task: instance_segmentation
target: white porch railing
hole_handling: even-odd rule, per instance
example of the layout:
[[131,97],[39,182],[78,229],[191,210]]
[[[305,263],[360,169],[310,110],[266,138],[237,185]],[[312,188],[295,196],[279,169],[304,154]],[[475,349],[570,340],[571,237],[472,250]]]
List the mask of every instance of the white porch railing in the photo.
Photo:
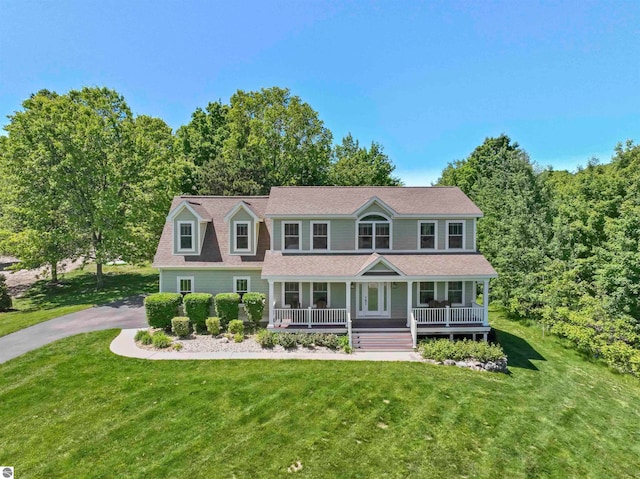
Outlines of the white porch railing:
[[338,326],[342,325],[346,326],[348,317],[346,309],[333,308],[321,309],[310,308],[304,309],[282,308],[273,308],[273,321],[274,325],[306,325],[310,328],[315,325],[334,325]]
[[417,348],[417,323],[416,321],[414,312],[412,310],[410,317],[410,323],[411,333],[413,348]]
[[347,331],[349,342],[349,347],[351,348],[353,347],[352,336],[352,325],[351,316],[350,312],[347,312]]
[[434,308],[413,308],[413,314],[417,324],[436,325],[442,324],[448,326],[463,323],[484,323],[484,309],[480,306],[473,306],[471,307],[456,307]]

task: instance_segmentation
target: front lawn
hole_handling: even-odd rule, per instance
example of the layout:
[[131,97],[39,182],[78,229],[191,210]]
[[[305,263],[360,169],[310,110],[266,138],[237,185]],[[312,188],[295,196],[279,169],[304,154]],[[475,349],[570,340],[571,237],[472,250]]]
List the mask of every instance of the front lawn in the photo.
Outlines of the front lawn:
[[[107,348],[118,331],[105,331],[68,338],[0,365],[0,464],[16,466],[16,477],[210,477],[266,478],[281,477],[504,478],[636,478],[640,467],[640,383],[635,377],[617,375],[602,365],[588,362],[555,338],[542,338],[539,329],[511,322],[494,311],[491,318],[510,360],[511,375],[477,372],[460,368],[414,363],[296,361],[148,361],[116,357]],[[299,460],[303,468],[298,472],[287,473],[287,468]]]
[[45,280],[38,281],[20,298],[13,300],[16,311],[0,313],[0,337],[38,323],[100,304],[104,304],[138,294],[158,292],[158,271],[148,266],[143,267],[127,265],[104,266],[104,288],[96,291],[95,280],[95,265],[89,265],[83,270],[76,270],[65,274],[61,282],[56,285],[51,285]]

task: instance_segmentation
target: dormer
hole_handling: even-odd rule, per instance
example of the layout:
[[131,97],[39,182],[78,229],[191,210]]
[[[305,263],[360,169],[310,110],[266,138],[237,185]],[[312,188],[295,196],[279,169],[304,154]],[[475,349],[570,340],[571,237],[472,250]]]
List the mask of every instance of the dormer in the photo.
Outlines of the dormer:
[[229,226],[229,255],[251,256],[255,256],[258,240],[259,224],[261,220],[252,210],[249,204],[244,201],[240,201],[225,215],[224,220]]
[[206,229],[206,224],[211,220],[207,218],[206,212],[199,202],[190,201],[185,199],[172,210],[166,220],[173,223],[173,255],[196,256],[201,252]]
[[389,250],[393,249],[392,240],[392,218],[397,215],[394,210],[377,197],[373,197],[355,211],[354,215],[357,217],[356,232],[356,241],[355,248],[362,251]]

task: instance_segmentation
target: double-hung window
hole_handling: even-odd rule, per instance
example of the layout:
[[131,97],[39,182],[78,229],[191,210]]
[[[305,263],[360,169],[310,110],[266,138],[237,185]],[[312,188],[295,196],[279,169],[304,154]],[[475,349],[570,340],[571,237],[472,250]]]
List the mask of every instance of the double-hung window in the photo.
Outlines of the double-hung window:
[[435,300],[435,282],[419,282],[419,301],[420,305],[428,305],[430,301]]
[[240,296],[240,301],[242,304],[242,300],[245,293],[249,292],[250,284],[250,277],[233,277],[233,291]]
[[284,282],[284,304],[288,305],[292,308],[300,308],[300,284],[297,282]]
[[463,222],[448,222],[448,228],[447,245],[448,249],[463,249],[464,226]]
[[369,215],[362,219],[358,224],[358,249],[390,249],[390,239],[391,233],[390,222],[385,217],[378,215]]
[[250,237],[249,230],[250,232],[249,222],[235,222],[235,250],[239,252],[251,250],[250,241]]
[[312,250],[325,250],[329,249],[329,224],[325,222],[311,222],[312,236]]
[[296,222],[283,222],[284,250],[300,250],[300,223]]
[[190,221],[182,221],[178,222],[179,234],[179,246],[178,251],[194,251],[194,222]]
[[319,307],[327,307],[329,303],[328,292],[328,283],[324,282],[319,283],[315,282],[313,284],[313,304]]
[[451,305],[463,305],[463,281],[449,281],[448,284],[447,298]]
[[436,223],[432,221],[428,222],[420,222],[419,225],[419,249],[436,249]]

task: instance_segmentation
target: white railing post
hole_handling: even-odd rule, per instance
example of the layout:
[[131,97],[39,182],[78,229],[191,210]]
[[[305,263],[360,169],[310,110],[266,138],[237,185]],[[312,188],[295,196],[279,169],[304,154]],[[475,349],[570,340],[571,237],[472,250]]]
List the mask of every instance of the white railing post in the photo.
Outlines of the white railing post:
[[312,326],[311,308],[309,305],[307,312],[307,316],[308,328],[311,328]]
[[413,312],[411,312],[410,317],[411,332],[413,348],[415,349],[417,346],[417,326],[415,317]]
[[445,308],[445,323],[446,327],[449,327],[450,325],[450,320],[451,310],[450,306],[447,305]]
[[484,327],[489,325],[488,320],[489,288],[489,280],[484,280],[483,291],[483,323]]
[[268,280],[269,292],[269,310],[268,314],[269,314],[268,322],[271,329],[274,325],[274,311],[276,302],[274,296],[275,296],[274,291],[274,285],[273,280]]
[[350,312],[347,311],[347,319],[346,317],[347,323],[347,331],[349,343],[349,347],[351,348],[353,347],[352,336],[352,325]]

